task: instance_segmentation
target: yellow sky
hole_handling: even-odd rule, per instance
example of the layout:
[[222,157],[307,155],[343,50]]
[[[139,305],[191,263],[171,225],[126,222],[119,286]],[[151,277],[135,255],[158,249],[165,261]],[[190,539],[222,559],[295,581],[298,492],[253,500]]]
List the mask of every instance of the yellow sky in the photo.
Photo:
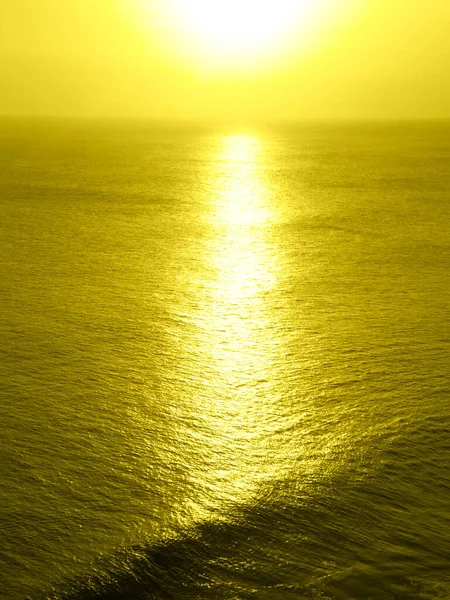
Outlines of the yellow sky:
[[[280,34],[275,49],[267,45],[250,59],[243,54],[241,60],[225,56],[218,60],[208,42],[199,40],[198,32],[181,30],[166,10],[169,0],[0,0],[0,114],[111,116],[196,119],[257,119],[450,117],[450,0],[314,0],[329,3],[313,17],[303,14],[303,22],[293,23]],[[210,4],[222,4],[220,0],[210,0]]]

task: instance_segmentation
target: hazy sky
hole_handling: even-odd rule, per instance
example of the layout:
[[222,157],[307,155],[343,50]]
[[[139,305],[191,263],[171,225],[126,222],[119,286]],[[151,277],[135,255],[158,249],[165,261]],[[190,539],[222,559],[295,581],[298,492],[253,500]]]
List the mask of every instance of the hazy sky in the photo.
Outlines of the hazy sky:
[[[271,56],[268,43],[255,65],[232,59],[226,66],[208,61],[209,49],[205,44],[200,51],[194,30],[184,35],[160,16],[162,4],[171,0],[0,0],[0,113],[5,114],[207,118],[243,119],[250,118],[373,118],[450,117],[450,0],[325,0],[329,4],[314,19],[306,12],[301,27],[291,29],[286,47]],[[210,0],[209,4],[220,6],[222,0]]]

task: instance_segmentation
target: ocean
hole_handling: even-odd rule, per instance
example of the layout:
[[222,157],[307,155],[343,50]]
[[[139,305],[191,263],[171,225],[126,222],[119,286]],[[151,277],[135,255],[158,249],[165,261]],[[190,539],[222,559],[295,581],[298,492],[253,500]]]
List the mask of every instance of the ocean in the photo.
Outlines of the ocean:
[[243,599],[401,600],[450,598],[450,122],[313,122],[250,128],[148,122],[1,118],[0,123],[0,453],[0,594],[3,600]]

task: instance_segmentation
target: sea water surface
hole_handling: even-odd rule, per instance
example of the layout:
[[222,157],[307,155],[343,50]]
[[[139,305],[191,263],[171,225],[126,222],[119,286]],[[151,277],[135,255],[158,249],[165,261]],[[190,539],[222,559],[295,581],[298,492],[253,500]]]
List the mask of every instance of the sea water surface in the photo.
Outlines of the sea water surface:
[[0,123],[0,394],[0,596],[5,600],[32,598],[123,599],[418,599],[450,598],[450,124],[445,122],[389,123],[309,123],[258,129],[193,127],[145,123],[3,119]]

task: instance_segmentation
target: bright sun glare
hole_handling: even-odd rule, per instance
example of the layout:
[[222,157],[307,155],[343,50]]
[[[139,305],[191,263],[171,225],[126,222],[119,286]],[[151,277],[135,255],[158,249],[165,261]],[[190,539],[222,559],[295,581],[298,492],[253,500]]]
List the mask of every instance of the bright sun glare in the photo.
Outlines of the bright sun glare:
[[222,63],[236,67],[249,61],[258,60],[263,56],[272,55],[288,41],[294,41],[297,45],[299,37],[306,38],[309,32],[314,26],[318,16],[322,18],[327,0],[164,0],[164,11],[166,20],[177,32],[177,38],[188,54],[193,52],[205,64],[215,64]]

